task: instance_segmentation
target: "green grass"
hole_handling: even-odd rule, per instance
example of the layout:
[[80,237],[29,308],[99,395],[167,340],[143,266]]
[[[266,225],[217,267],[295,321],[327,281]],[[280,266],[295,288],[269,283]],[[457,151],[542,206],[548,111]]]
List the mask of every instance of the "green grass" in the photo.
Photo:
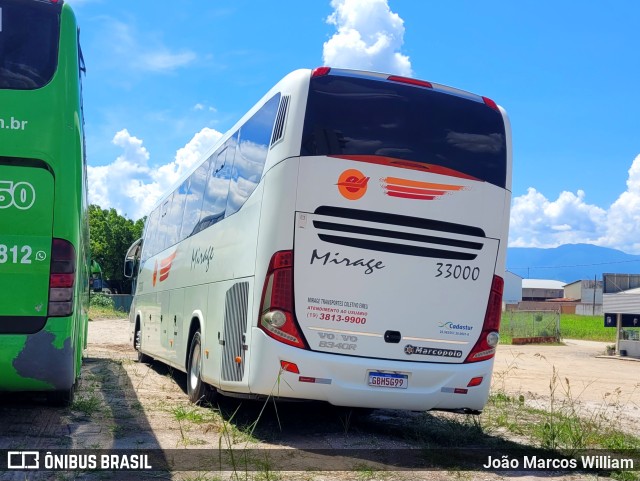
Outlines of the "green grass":
[[218,419],[215,412],[210,409],[202,408],[195,406],[186,406],[180,405],[171,408],[170,411],[174,416],[177,421],[187,421],[196,424],[215,422]]
[[616,328],[604,328],[604,320],[603,316],[585,316],[565,314],[561,315],[560,327],[562,338],[610,342],[615,342]]
[[[585,316],[570,314],[562,314],[560,320],[560,333],[562,339],[572,339],[596,341],[607,342],[615,342],[616,329],[612,328],[605,328],[604,323],[603,316]],[[500,344],[512,344],[512,335],[509,330],[508,313],[503,313],[503,319],[501,323],[500,336]]]
[[89,320],[98,319],[122,319],[128,317],[128,313],[123,311],[117,310],[111,307],[90,306],[89,311]]
[[555,450],[562,450],[569,453],[586,449],[609,449],[638,450],[640,446],[640,438],[621,431],[617,427],[623,424],[623,414],[629,407],[619,391],[614,392],[590,411],[580,411],[580,394],[574,393],[567,379],[562,380],[554,366],[550,384],[550,406],[548,410],[529,406],[525,402],[525,397],[521,395],[517,397],[510,396],[500,390],[494,391],[490,396],[489,401],[481,416],[481,423],[486,430],[488,426],[504,428],[511,432],[528,438],[533,446]]
[[499,342],[500,344],[511,345],[512,343],[512,338],[511,334],[507,332],[508,331],[502,329],[502,325],[500,331],[500,338]]
[[[624,416],[630,407],[619,389],[605,395],[601,403],[587,410],[582,409],[581,392],[575,392],[567,378],[562,379],[554,365],[549,385],[549,408],[540,408],[526,402],[525,395],[511,396],[499,387],[493,390],[479,421],[485,434],[500,433],[500,438],[504,437],[504,431],[514,434],[525,444],[532,447],[556,452],[563,455],[576,456],[581,450],[623,450],[637,453],[640,448],[640,437],[620,430],[626,423]],[[640,481],[640,473],[637,469],[630,471],[613,471],[610,477],[619,481]],[[498,378],[512,375],[514,368],[510,366],[504,373],[497,373]]]
[[88,416],[90,416],[96,413],[101,411],[104,407],[100,399],[93,393],[85,394],[76,397],[71,406],[71,410],[81,412]]

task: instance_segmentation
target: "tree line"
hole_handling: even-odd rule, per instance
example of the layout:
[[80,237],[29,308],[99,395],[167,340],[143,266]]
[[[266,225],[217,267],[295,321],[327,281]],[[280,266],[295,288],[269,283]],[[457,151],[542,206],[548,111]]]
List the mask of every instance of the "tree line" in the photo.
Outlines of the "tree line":
[[129,293],[131,289],[131,282],[123,277],[123,271],[124,257],[130,245],[136,240],[142,236],[145,218],[134,221],[118,214],[114,208],[108,209],[103,209],[96,205],[90,205],[88,211],[89,218],[91,258],[101,266],[103,279],[108,281],[110,287],[120,293]]

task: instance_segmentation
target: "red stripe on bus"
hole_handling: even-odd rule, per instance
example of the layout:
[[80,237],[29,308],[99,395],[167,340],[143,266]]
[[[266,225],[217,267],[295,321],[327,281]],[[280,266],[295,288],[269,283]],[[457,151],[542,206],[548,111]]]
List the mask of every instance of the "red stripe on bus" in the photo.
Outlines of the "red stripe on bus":
[[440,196],[444,195],[447,191],[437,190],[425,189],[405,187],[389,184],[385,186],[389,191],[418,194]]
[[175,258],[177,254],[177,249],[173,254],[166,258],[162,260],[161,261],[160,265],[161,269],[166,268],[166,267],[170,268],[172,263]]
[[405,193],[389,191],[387,194],[388,196],[402,198],[422,200],[432,200],[436,198],[438,196],[428,195],[420,195]]

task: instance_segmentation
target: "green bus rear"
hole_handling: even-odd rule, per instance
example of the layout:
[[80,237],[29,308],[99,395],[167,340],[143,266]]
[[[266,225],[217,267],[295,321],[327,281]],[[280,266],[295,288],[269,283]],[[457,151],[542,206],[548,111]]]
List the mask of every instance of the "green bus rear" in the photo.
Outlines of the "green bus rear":
[[81,77],[84,67],[78,40],[78,29],[72,9],[61,0],[0,0],[0,391],[45,391],[52,401],[65,404],[71,401],[75,384],[80,374],[82,354],[86,344],[88,313],[89,266],[86,173],[84,146]]

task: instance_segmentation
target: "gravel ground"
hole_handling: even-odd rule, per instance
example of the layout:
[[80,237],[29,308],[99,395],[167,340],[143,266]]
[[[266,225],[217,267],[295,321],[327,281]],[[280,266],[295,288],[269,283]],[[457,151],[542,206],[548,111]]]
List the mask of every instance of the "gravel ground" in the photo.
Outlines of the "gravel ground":
[[[310,481],[331,479],[350,480],[394,479],[409,480],[492,480],[516,477],[523,481],[543,476],[549,480],[597,479],[590,475],[515,471],[499,473],[482,470],[470,471],[450,468],[446,459],[431,471],[389,471],[375,463],[376,459],[313,457],[310,449],[348,449],[376,448],[377,456],[388,457],[402,449],[420,446],[409,434],[426,418],[424,414],[381,410],[358,419],[349,416],[345,410],[311,403],[279,404],[277,411],[260,403],[221,399],[215,409],[193,407],[187,400],[184,374],[174,372],[158,364],[138,364],[129,343],[129,324],[127,320],[95,320],[89,325],[89,343],[81,381],[73,409],[48,407],[42,400],[3,395],[0,402],[0,449],[163,449],[171,455],[187,449],[205,453],[232,445],[255,454],[270,448],[274,460],[285,458],[291,467],[300,465],[295,472],[270,472],[269,462],[225,472],[185,471],[143,473],[107,472],[0,472],[0,480],[43,480],[164,479],[201,481],[221,479],[301,479]],[[605,350],[605,343],[567,341],[566,346],[500,346],[496,360],[494,389],[509,395],[524,396],[527,403],[539,407],[548,407],[552,400],[550,384],[556,378],[554,399],[570,397],[586,413],[604,409],[614,411],[622,427],[634,433],[640,424],[639,363],[597,356]],[[437,426],[454,429],[454,424],[447,425],[451,415],[426,415]],[[454,456],[465,456],[444,440],[438,448]],[[477,446],[495,441],[495,435],[481,434]],[[344,471],[326,471],[328,462],[335,470],[347,466]],[[251,423],[260,418],[254,431]]]

